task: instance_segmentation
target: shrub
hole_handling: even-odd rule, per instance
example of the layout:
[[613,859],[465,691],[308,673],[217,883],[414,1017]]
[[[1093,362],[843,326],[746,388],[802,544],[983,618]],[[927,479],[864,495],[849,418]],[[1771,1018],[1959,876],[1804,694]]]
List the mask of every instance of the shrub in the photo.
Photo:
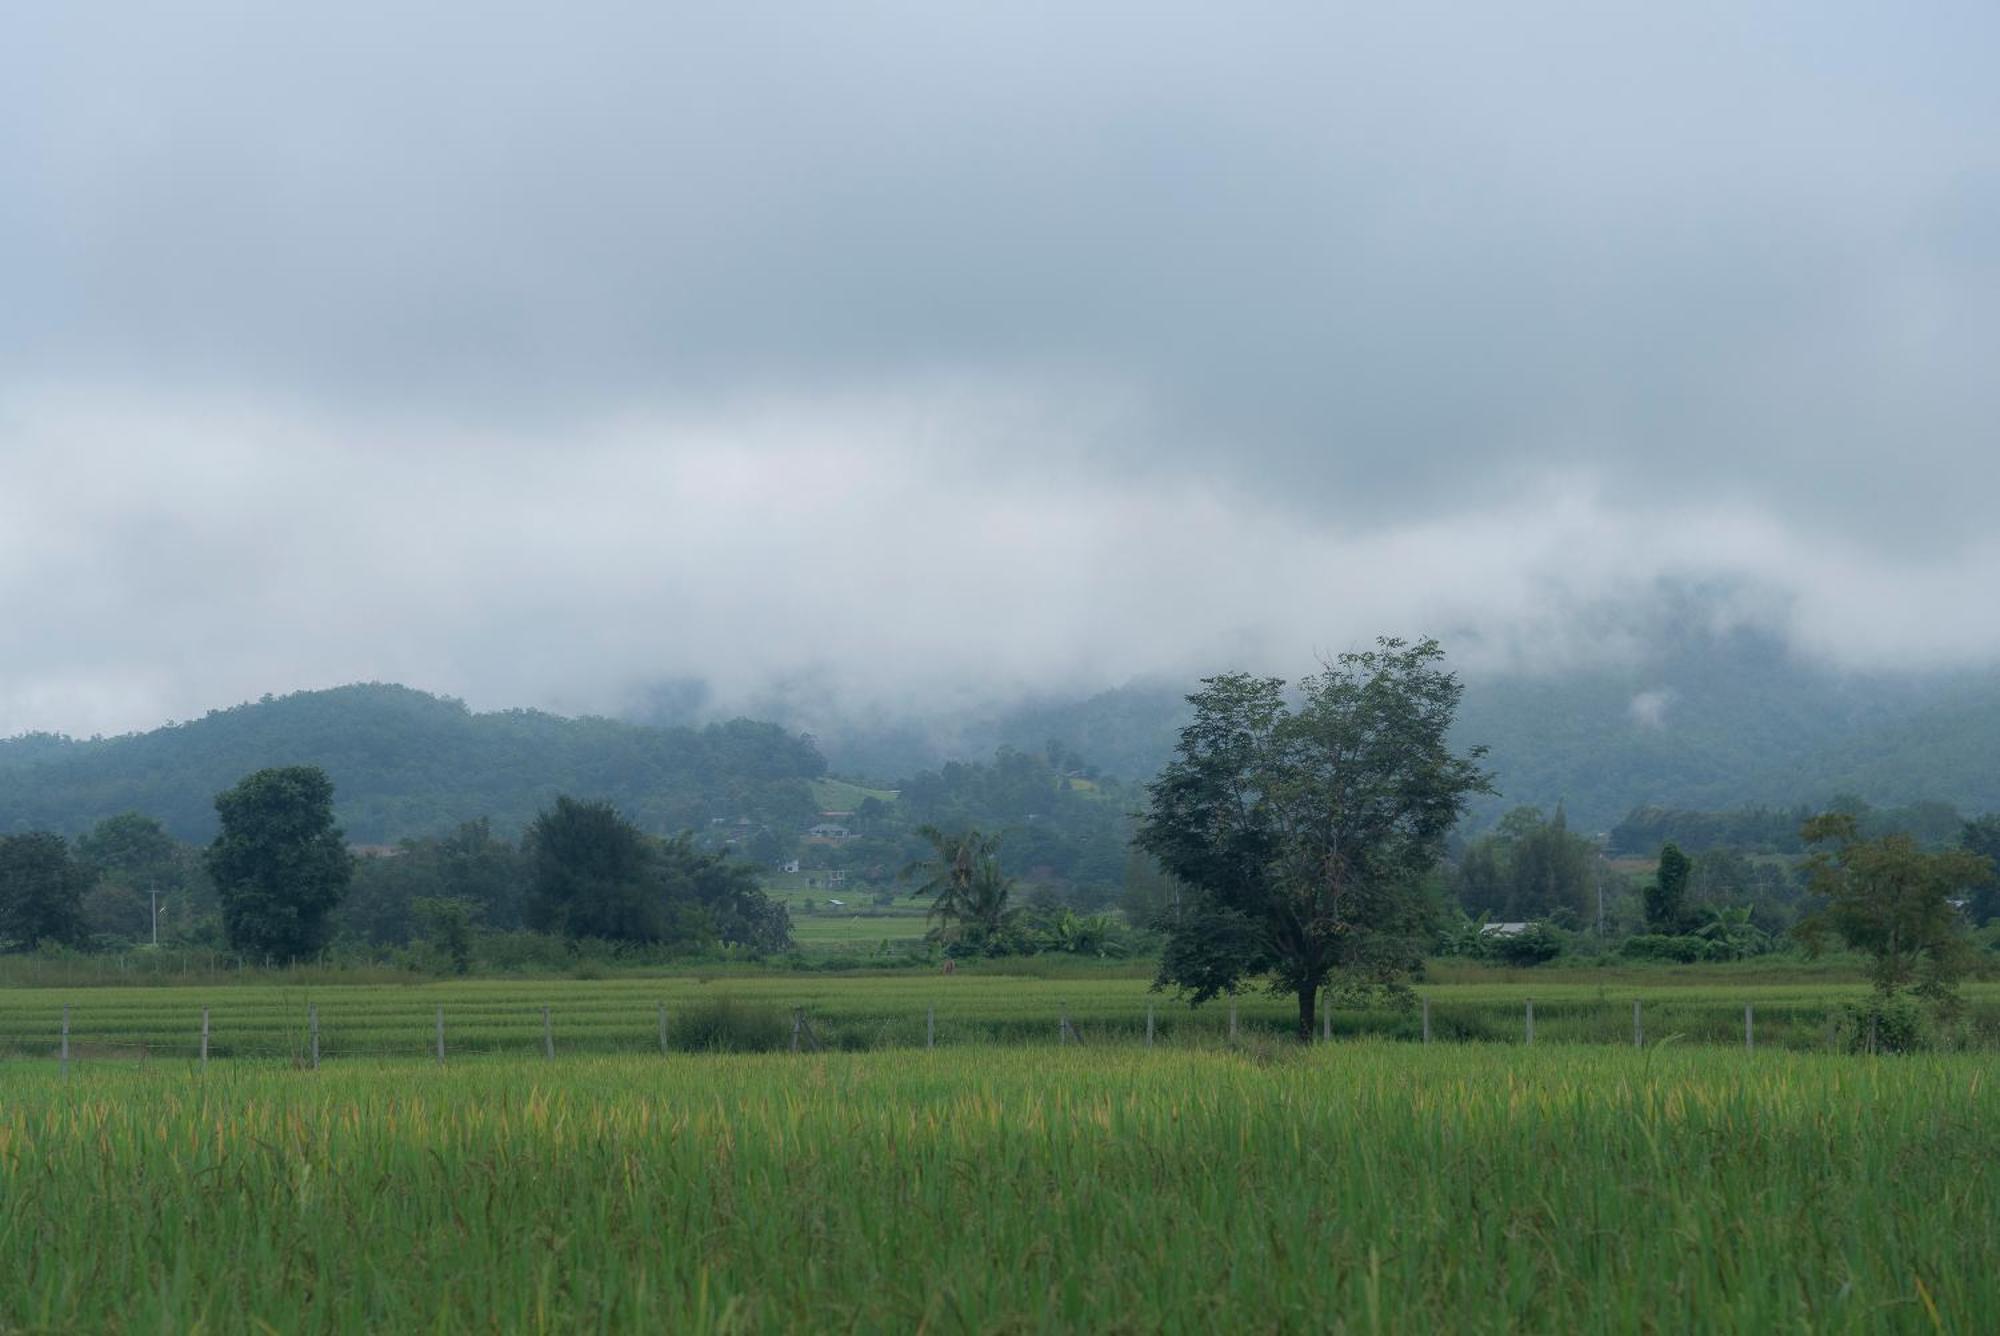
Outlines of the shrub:
[[676,1049],[709,1052],[768,1052],[782,1050],[790,1045],[791,1021],[775,1006],[745,1004],[725,994],[680,1010],[671,1018],[670,1042]]
[[1936,1046],[1937,1034],[1934,1018],[1916,999],[1906,996],[1881,997],[1877,994],[1862,1001],[1843,1004],[1833,1014],[1835,1046],[1849,1053],[1870,1052],[1871,1021],[1874,1034],[1874,1051],[1880,1053],[1906,1053],[1924,1051]]

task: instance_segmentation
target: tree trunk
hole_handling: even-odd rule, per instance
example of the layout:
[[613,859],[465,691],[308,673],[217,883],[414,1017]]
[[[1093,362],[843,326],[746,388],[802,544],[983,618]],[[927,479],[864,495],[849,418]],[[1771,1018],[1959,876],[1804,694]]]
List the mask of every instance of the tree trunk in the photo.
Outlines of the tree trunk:
[[1299,1013],[1298,1028],[1298,1039],[1302,1044],[1309,1045],[1313,1042],[1316,1019],[1315,1008],[1318,991],[1317,986],[1301,987],[1298,992]]

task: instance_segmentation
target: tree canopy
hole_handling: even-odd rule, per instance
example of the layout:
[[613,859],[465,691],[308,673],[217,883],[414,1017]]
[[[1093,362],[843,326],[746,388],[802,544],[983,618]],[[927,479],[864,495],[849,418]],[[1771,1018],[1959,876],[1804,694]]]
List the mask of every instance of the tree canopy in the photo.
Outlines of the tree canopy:
[[224,931],[233,950],[290,962],[316,954],[331,937],[331,916],[351,880],[353,861],[333,817],[333,785],[324,771],[313,765],[258,770],[214,798],[221,829],[207,851],[206,864],[220,899]]
[[695,944],[719,940],[761,951],[783,949],[791,944],[789,915],[759,889],[753,870],[720,854],[698,850],[686,835],[663,841],[647,836],[609,803],[561,796],[531,824],[525,840],[531,879],[525,910],[528,926],[570,937],[646,943]]
[[1807,890],[1820,901],[1815,912],[1800,923],[1797,934],[1816,952],[1830,935],[1871,958],[1871,976],[1878,992],[1887,995],[1913,985],[1917,994],[1945,1004],[1953,1000],[1955,983],[1968,970],[1971,956],[1961,915],[1953,901],[1970,889],[1992,882],[1994,861],[1964,848],[1925,852],[1911,836],[1899,834],[1862,839],[1853,814],[1831,812],[1806,822],[1801,835],[1814,848],[1807,861]]
[[1437,642],[1381,639],[1371,651],[1348,653],[1297,684],[1296,705],[1288,702],[1282,679],[1231,673],[1205,679],[1175,756],[1152,787],[1137,841],[1190,891],[1170,922],[1157,981],[1200,1003],[1262,975],[1274,991],[1297,996],[1300,1038],[1311,1038],[1318,990],[1332,980],[1359,987],[1396,986],[1420,965],[1429,937],[1431,902],[1423,883],[1442,857],[1445,839],[1472,795],[1491,790],[1478,747],[1457,754],[1447,741],[1463,686],[1439,665],[1443,653]]

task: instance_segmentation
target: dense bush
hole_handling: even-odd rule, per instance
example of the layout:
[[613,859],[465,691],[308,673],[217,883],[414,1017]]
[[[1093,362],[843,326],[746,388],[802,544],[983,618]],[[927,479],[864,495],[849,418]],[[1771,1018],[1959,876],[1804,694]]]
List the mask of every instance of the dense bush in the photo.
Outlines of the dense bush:
[[1564,936],[1546,923],[1534,923],[1518,934],[1507,936],[1487,936],[1484,945],[1484,955],[1496,962],[1514,967],[1530,967],[1544,964],[1562,955],[1565,949]]
[[708,1052],[773,1052],[789,1047],[791,1022],[779,1009],[768,1004],[743,1003],[725,994],[681,1010],[672,1017],[669,1036],[672,1047],[681,1050]]

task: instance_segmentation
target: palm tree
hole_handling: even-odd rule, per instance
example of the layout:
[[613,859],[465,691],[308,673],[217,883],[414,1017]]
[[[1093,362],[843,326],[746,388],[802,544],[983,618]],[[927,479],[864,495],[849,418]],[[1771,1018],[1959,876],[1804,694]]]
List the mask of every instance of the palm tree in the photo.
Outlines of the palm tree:
[[935,932],[940,936],[951,935],[957,923],[964,919],[983,865],[990,863],[999,841],[974,829],[949,833],[927,823],[916,832],[934,848],[933,858],[914,861],[904,868],[899,876],[907,880],[922,872],[927,878],[911,892],[913,897],[930,895],[932,902],[928,917],[936,922]]
[[991,941],[1001,936],[1019,913],[1009,905],[1013,881],[1002,873],[996,859],[987,856],[980,861],[967,892],[959,907],[962,928],[975,935],[978,940]]

